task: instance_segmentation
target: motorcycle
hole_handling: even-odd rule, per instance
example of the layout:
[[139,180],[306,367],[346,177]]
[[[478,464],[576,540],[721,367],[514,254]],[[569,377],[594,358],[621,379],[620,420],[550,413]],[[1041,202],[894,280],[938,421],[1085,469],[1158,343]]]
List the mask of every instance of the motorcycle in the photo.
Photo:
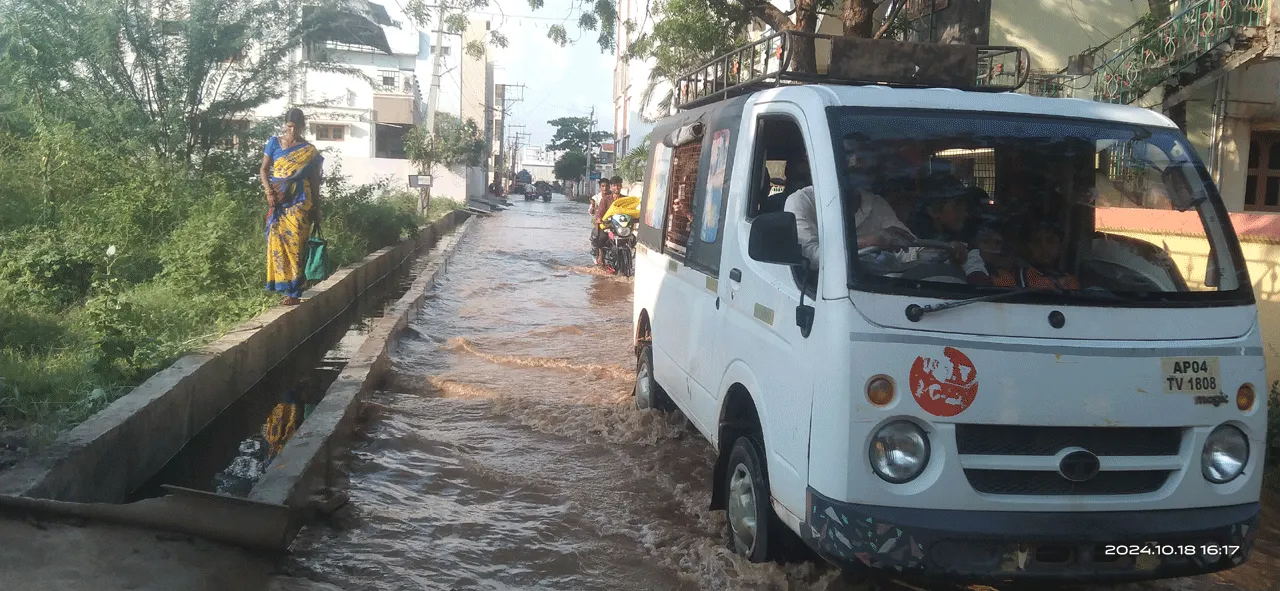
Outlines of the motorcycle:
[[619,274],[630,278],[634,273],[634,256],[636,244],[636,232],[638,225],[640,199],[635,197],[624,197],[615,201],[602,218],[600,228],[606,238],[601,259],[605,270],[613,274]]
[[603,223],[607,243],[604,249],[603,258],[603,265],[607,272],[628,277],[634,275],[634,256],[636,241],[635,233],[636,220],[626,213],[619,213],[611,216]]
[[552,198],[552,191],[549,186],[548,188],[539,189],[538,192],[544,202],[551,202]]

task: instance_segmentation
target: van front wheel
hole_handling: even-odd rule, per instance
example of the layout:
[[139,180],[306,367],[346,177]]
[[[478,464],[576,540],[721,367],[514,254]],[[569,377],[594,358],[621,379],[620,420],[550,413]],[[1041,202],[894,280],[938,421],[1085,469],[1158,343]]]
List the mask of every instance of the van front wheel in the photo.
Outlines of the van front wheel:
[[763,562],[774,559],[779,553],[774,542],[777,537],[770,529],[781,525],[773,516],[769,486],[762,447],[751,437],[744,436],[738,438],[731,450],[727,469],[725,473],[727,497],[726,509],[728,525],[729,548],[753,562]]
[[635,406],[640,410],[653,409],[663,412],[670,412],[676,407],[667,394],[656,381],[653,370],[653,356],[651,344],[646,343],[641,346],[638,356],[637,363],[636,381],[634,389]]

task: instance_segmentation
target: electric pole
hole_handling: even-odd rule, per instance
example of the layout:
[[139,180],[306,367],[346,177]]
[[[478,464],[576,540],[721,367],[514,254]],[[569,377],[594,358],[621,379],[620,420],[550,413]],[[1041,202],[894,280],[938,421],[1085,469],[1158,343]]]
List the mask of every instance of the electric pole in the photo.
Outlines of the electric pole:
[[589,193],[592,168],[592,158],[594,146],[594,137],[596,121],[595,122],[594,106],[592,106],[590,112],[589,121],[590,121],[588,134],[587,155],[587,176],[585,188],[587,189],[584,193]]
[[444,23],[445,15],[443,6],[438,5],[430,8],[436,8],[439,13],[439,21],[435,34],[434,44],[432,48],[432,78],[431,85],[428,95],[427,113],[425,123],[426,128],[429,135],[434,135],[434,122],[438,106],[441,75],[440,71],[443,58]]
[[[518,137],[513,138],[512,145],[509,158],[505,157],[503,159],[504,167],[510,163],[509,170],[513,175],[518,172],[518,168],[515,164],[518,156],[519,137],[520,131],[514,134]],[[515,128],[524,128],[526,125],[515,125],[514,124],[506,127]]]
[[[443,41],[445,34],[445,6],[441,4],[427,7],[436,10],[439,14],[439,21],[435,33],[434,44],[431,49],[432,65],[431,83],[427,99],[427,111],[424,123],[426,134],[430,141],[434,141],[435,131],[434,124],[438,106],[443,56]],[[420,210],[425,212],[429,204],[431,186],[421,187]],[[435,177],[431,174],[432,183]],[[429,170],[425,172],[433,172]]]
[[523,95],[516,97],[507,90],[517,88],[523,90],[526,86],[522,84],[497,84],[494,89],[501,88],[501,105],[489,108],[498,112],[502,117],[498,131],[498,164],[495,171],[495,181],[500,183],[503,176],[503,172],[507,167],[505,151],[507,119],[509,118],[509,106],[523,101]]

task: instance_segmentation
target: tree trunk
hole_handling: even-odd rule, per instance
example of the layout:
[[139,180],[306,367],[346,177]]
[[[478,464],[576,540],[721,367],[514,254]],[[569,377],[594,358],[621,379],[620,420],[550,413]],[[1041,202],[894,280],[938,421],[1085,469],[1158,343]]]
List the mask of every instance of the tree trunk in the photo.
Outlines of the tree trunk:
[[[792,69],[797,72],[817,74],[816,45],[814,38],[803,36],[792,36],[794,43],[792,61]],[[797,0],[795,5],[796,9],[795,23],[789,29],[805,33],[815,33],[817,25],[817,10],[814,0]]]
[[874,31],[873,17],[877,6],[876,0],[845,0],[841,16],[841,20],[843,24],[843,35],[862,38],[872,38]]

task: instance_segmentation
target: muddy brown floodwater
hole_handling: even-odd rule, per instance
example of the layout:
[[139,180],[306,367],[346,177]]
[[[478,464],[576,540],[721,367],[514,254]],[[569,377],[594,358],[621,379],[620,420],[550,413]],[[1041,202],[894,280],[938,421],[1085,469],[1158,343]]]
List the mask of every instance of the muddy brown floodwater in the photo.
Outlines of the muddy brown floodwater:
[[[589,267],[586,206],[556,198],[552,203],[518,202],[513,209],[474,224],[418,319],[393,351],[393,375],[385,389],[369,397],[372,410],[346,461],[351,501],[335,519],[305,528],[294,545],[293,569],[297,575],[351,589],[553,589],[576,590],[738,589],[846,589],[837,572],[824,564],[756,565],[736,557],[724,547],[724,513],[707,511],[713,451],[676,412],[668,416],[634,410],[631,398],[634,358],[631,346],[631,282],[603,275]],[[1129,589],[1264,589],[1277,563],[1265,560],[1226,575],[1117,587]]]

